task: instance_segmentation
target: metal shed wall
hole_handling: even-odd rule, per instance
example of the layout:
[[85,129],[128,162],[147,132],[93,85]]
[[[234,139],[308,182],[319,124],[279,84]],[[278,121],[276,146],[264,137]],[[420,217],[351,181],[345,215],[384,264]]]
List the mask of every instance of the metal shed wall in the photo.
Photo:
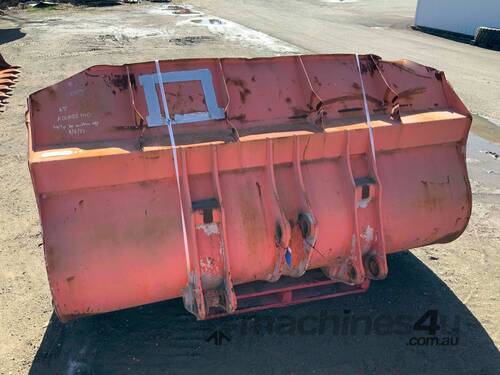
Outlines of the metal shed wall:
[[500,28],[500,0],[419,0],[416,11],[415,22],[415,26],[426,27],[468,35],[474,35],[478,27],[483,26]]

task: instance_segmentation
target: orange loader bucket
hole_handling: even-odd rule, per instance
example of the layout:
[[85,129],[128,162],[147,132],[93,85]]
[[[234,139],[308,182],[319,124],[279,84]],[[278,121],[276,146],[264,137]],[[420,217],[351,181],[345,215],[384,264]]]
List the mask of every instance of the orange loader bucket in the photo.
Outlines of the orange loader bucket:
[[372,55],[309,55],[246,59],[241,58],[169,60],[116,66],[95,66],[33,94],[28,98],[29,164],[41,220],[47,272],[57,314],[62,321],[183,296],[185,307],[199,319],[293,304],[367,290],[370,280],[384,279],[388,272],[385,255],[410,248],[452,241],[464,231],[471,213],[471,193],[465,163],[465,146],[472,118],[441,72],[406,60],[389,62]]

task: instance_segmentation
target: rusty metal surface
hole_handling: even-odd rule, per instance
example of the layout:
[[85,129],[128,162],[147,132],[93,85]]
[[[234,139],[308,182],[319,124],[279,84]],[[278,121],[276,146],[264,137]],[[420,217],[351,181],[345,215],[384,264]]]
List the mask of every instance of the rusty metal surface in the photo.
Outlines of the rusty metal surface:
[[[256,281],[268,282],[277,297],[267,307],[310,301],[316,295],[303,279],[307,271],[320,270],[328,280],[348,286],[346,293],[365,290],[369,281],[383,279],[388,274],[386,254],[410,248],[451,241],[460,235],[468,223],[472,202],[465,161],[465,145],[472,118],[441,72],[406,60],[390,62],[371,55],[311,55],[248,59],[197,59],[150,62],[119,66],[96,66],[29,96],[28,124],[30,144],[29,163],[42,223],[47,270],[56,310],[62,320],[183,296],[185,307],[200,319],[242,311],[241,286]],[[284,277],[297,279],[295,299],[271,285]]]
[[18,79],[20,72],[20,68],[16,66],[12,66],[6,62],[2,55],[0,53],[0,113],[4,112],[5,107],[8,103],[8,100],[12,93],[14,86]]
[[237,308],[230,313],[221,308],[216,309],[207,316],[208,319],[218,318],[232,314],[240,314],[276,308],[325,299],[333,298],[353,294],[363,293],[368,290],[370,283],[369,279],[358,285],[349,285],[344,283],[340,283],[327,277],[318,268],[307,272],[299,278],[285,277],[280,278],[277,282],[273,283],[258,281],[239,285],[235,287],[235,293],[237,297]]

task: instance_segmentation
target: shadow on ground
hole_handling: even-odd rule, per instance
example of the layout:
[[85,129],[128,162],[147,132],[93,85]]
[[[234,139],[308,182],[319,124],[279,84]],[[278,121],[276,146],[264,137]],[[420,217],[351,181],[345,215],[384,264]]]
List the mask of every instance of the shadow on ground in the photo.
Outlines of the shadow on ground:
[[[410,253],[402,253],[389,257],[390,275],[387,280],[373,283],[368,293],[242,316],[202,322],[198,322],[185,311],[180,299],[103,315],[86,318],[63,325],[53,315],[29,374],[196,374],[201,373],[300,374],[310,373],[321,374],[343,373],[348,374],[418,374],[427,373],[496,374],[500,366],[499,353],[492,340],[473,315],[434,273]],[[414,324],[427,310],[438,309],[440,328],[435,335],[441,344],[448,338],[459,340],[457,345],[434,345],[427,331],[414,331]],[[219,331],[220,345],[216,345],[217,337],[213,333]],[[430,345],[408,345],[414,341]],[[421,323],[424,328],[430,324],[429,319]]]
[[7,29],[0,29],[0,45],[3,44],[8,43],[22,38],[27,34],[23,32],[22,32],[20,28],[11,28]]

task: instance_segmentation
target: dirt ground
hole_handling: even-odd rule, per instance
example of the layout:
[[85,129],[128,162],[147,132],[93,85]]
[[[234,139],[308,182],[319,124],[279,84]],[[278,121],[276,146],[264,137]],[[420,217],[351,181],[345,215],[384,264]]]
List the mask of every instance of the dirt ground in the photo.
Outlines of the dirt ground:
[[[39,10],[10,10],[0,18],[0,51],[10,63],[22,66],[22,75],[5,113],[0,114],[0,329],[0,374],[170,374],[207,372],[218,373],[313,374],[439,373],[500,374],[500,300],[500,159],[500,53],[409,30],[416,4],[415,0],[303,1],[243,1],[193,0],[181,10],[157,3],[132,4],[106,8],[76,8],[69,6]],[[467,152],[467,160],[473,191],[473,212],[468,228],[459,239],[449,244],[429,246],[389,257],[389,278],[373,283],[368,293],[251,315],[199,323],[185,311],[180,299],[79,320],[62,325],[53,314],[43,258],[39,220],[27,165],[26,129],[24,123],[27,96],[32,92],[57,82],[87,67],[98,64],[119,64],[167,58],[238,56],[264,56],[311,52],[371,52],[388,59],[408,58],[443,70],[469,109],[476,114]],[[414,323],[425,311],[435,309],[452,328],[450,336],[459,337],[458,346],[409,346],[410,333],[380,332],[330,332],[307,334],[294,330],[287,332],[257,332],[243,330],[249,319],[268,319],[273,322],[296,321],[305,316],[318,316],[323,312],[340,316],[409,316]],[[218,328],[232,340],[219,346],[205,340]]]

